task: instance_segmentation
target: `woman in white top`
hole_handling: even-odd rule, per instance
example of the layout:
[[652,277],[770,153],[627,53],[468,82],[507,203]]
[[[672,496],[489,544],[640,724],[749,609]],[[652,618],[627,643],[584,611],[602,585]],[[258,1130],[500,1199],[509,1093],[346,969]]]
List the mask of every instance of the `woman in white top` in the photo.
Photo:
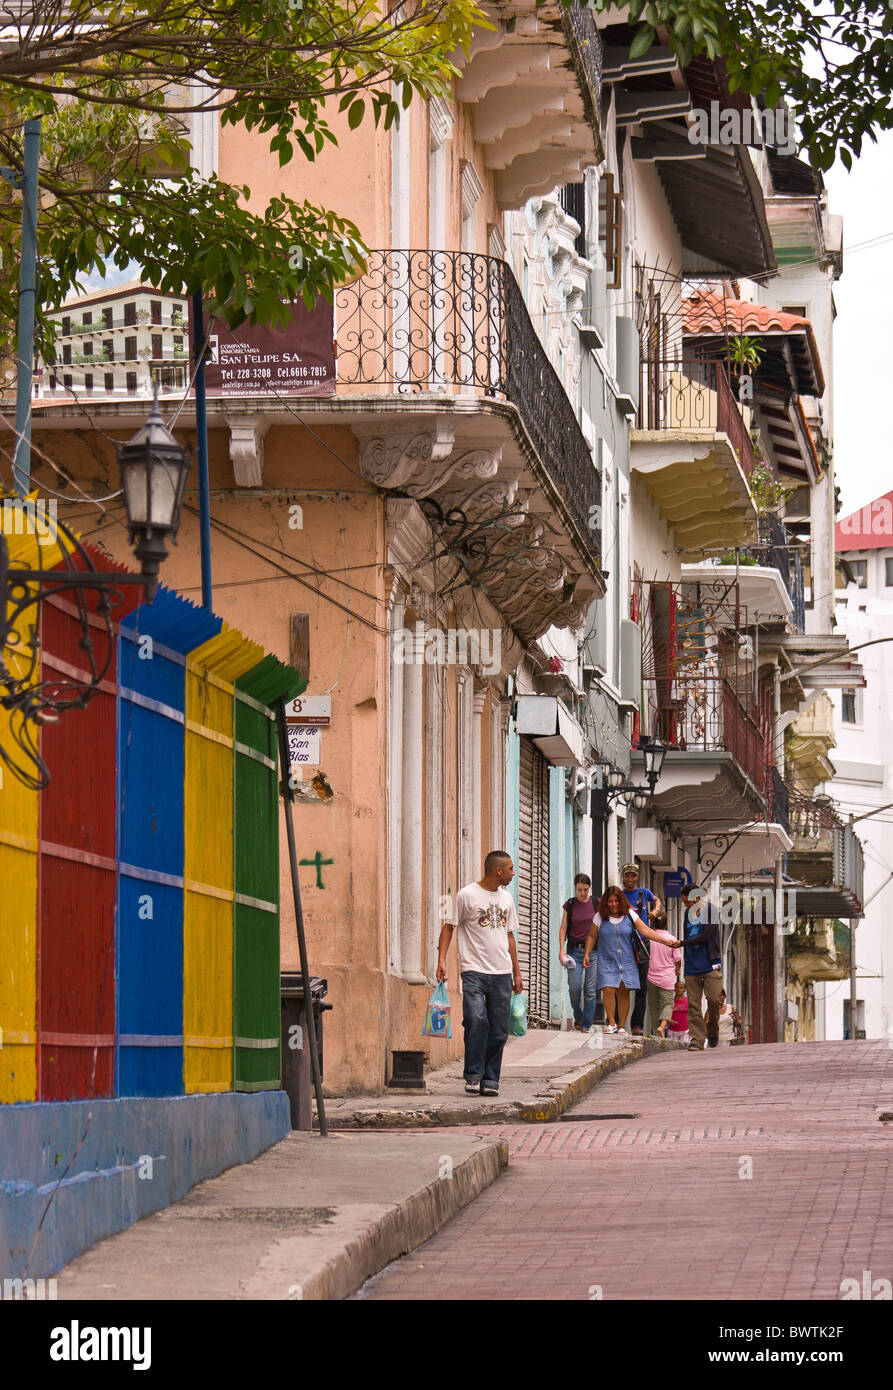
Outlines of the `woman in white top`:
[[720,994],[720,1003],[718,1025],[718,1040],[720,1044],[729,1045],[739,1037],[743,1037],[743,1031],[737,1011],[734,1007],[728,1004],[725,991],[723,989]]
[[626,1034],[625,1026],[630,1004],[630,989],[640,988],[639,973],[634,946],[634,933],[676,947],[682,944],[667,933],[656,931],[646,925],[630,905],[624,891],[612,885],[602,894],[586,945],[583,967],[588,967],[590,952],[597,943],[597,989],[602,989],[607,1023],[606,1032]]

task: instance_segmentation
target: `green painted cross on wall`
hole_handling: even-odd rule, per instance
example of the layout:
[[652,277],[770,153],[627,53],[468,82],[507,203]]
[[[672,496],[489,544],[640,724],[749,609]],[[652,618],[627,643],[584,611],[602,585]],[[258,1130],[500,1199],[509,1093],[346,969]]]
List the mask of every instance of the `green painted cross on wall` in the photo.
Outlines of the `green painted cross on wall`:
[[317,851],[314,857],[302,859],[298,862],[302,866],[314,866],[316,869],[316,887],[320,889],[325,889],[322,877],[322,866],[333,864],[334,860],[330,858],[324,858],[321,851]]

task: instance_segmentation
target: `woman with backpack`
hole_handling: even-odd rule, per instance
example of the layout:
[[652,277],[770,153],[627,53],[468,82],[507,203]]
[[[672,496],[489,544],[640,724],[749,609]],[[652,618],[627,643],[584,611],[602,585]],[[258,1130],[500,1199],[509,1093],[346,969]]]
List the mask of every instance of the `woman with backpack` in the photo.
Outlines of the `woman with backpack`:
[[599,901],[587,942],[583,962],[584,969],[589,966],[591,949],[597,947],[597,975],[596,988],[602,990],[607,1023],[606,1032],[627,1035],[625,1026],[630,1004],[630,990],[639,988],[639,959],[643,954],[639,939],[643,937],[672,946],[682,945],[666,932],[652,930],[631,907],[623,890],[615,885],[606,889]]
[[568,986],[576,1031],[588,1032],[592,1026],[596,1004],[596,962],[584,969],[583,960],[587,941],[595,914],[595,908],[591,895],[591,879],[581,872],[574,877],[575,896],[564,903],[559,935],[559,955],[568,972]]

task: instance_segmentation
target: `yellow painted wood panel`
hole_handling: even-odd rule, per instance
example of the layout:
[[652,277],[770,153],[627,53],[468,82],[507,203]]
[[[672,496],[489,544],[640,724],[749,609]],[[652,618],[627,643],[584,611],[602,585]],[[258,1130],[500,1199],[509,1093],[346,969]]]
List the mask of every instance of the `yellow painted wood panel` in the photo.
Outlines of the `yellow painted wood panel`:
[[[0,842],[0,882],[6,906],[0,916],[0,1087],[0,1102],[34,1101],[37,1095],[36,1040],[36,963],[37,851],[17,849]],[[7,788],[11,776],[7,771],[4,781]]]
[[207,680],[189,669],[186,678],[186,714],[187,720],[232,738],[232,687],[222,688],[217,681]]
[[185,879],[229,891],[233,889],[233,759],[232,750],[187,729],[185,741]]
[[[37,937],[37,846],[39,793],[26,787],[9,769],[0,763],[0,886],[4,905],[0,915],[0,1102],[35,1101],[37,1094],[36,1031]],[[12,552],[22,551],[18,558],[31,566],[36,561],[36,543],[27,546],[28,537],[10,538]],[[23,645],[21,649],[7,650],[6,657],[13,674],[20,667],[23,675],[30,659],[31,648]],[[0,708],[0,743],[12,752],[16,746],[11,731],[11,716]],[[28,632],[22,622],[21,638]]]
[[186,1092],[231,1090],[233,1083],[232,1021],[233,1017],[233,902],[187,890],[184,896],[184,1079]]

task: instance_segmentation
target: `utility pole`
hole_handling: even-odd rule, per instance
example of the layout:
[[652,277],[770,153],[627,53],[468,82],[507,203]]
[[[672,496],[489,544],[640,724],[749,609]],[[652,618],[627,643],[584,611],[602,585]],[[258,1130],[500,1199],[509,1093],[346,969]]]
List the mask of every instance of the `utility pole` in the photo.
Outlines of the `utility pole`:
[[37,225],[39,160],[41,123],[40,119],[29,119],[24,122],[24,164],[22,174],[5,167],[0,170],[0,175],[22,192],[22,217],[17,334],[17,385],[13,474],[16,491],[20,497],[26,496],[30,488],[31,403],[37,287]]
[[211,555],[211,532],[205,367],[205,338],[202,291],[198,289],[193,296],[193,341],[195,368],[196,431],[197,437],[199,497],[200,549],[202,596],[202,605],[208,612],[213,611]]

